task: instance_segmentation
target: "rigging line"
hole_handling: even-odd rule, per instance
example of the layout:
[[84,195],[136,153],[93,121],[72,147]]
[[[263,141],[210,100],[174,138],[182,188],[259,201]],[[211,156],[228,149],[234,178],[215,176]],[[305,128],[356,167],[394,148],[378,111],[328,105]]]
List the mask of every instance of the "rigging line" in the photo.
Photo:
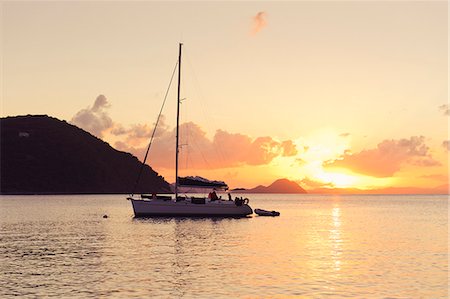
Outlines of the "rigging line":
[[[197,92],[198,92],[201,103],[201,110],[209,128],[213,128],[210,123],[211,119],[206,116],[210,115],[206,113],[204,109],[207,105],[205,105],[205,101],[203,93],[200,87],[200,85],[194,69],[190,59],[189,51],[185,51],[185,56],[189,66],[192,72],[193,81],[194,83],[193,85]],[[225,156],[228,158],[228,155],[225,155],[221,148],[220,146],[214,146],[213,144],[213,150],[215,151],[216,157],[217,157],[221,160],[222,164],[222,166],[226,166],[225,160]],[[206,160],[203,156],[203,158],[206,163]]]
[[190,133],[191,135],[190,128],[190,124],[186,125],[185,145],[186,145],[185,156],[185,168],[183,169],[187,170],[188,168],[188,161],[190,157],[190,152],[189,139]]
[[206,166],[208,169],[212,169],[212,168],[208,161],[205,157],[204,153],[201,149],[200,145],[198,144],[196,139],[194,138],[193,137],[193,142],[195,146],[198,150],[198,151],[203,159],[204,163],[205,161]]
[[137,178],[132,190],[131,196],[133,197],[134,194],[141,177],[148,155],[150,149],[156,132],[157,127],[161,117],[163,109],[165,105],[168,94],[179,62],[178,59],[177,59],[170,81],[165,94],[163,102],[161,107],[153,130],[152,133],[149,144],[147,148],[145,156],[143,161]]

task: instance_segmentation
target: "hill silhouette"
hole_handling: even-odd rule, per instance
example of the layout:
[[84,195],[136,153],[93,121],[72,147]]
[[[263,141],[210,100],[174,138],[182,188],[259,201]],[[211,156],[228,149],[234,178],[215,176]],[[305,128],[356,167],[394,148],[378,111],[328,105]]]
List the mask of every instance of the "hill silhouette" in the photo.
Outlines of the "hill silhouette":
[[256,187],[252,189],[248,189],[242,192],[251,193],[307,193],[302,187],[295,182],[287,179],[279,179],[274,182],[270,185],[266,187],[261,185]]
[[[87,194],[110,193],[131,193],[142,163],[135,156],[112,148],[109,144],[81,129],[64,121],[44,115],[24,116],[0,118],[1,137],[0,174],[0,194]],[[167,182],[146,164],[135,192],[170,192],[170,186]]]

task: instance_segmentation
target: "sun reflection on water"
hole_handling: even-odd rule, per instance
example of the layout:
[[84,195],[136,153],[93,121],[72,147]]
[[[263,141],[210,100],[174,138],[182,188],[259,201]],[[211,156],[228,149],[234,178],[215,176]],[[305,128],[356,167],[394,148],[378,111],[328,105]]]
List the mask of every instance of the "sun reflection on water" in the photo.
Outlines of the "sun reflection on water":
[[334,270],[338,273],[341,269],[342,242],[341,233],[341,212],[339,206],[335,206],[332,210],[332,226],[330,230],[330,236],[329,236],[331,247],[331,256],[333,260],[334,266]]

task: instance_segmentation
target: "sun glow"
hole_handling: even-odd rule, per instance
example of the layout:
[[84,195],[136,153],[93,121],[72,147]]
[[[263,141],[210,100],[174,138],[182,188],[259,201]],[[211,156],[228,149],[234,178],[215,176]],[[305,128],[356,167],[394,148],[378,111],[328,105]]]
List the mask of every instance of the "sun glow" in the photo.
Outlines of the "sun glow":
[[358,177],[342,173],[332,173],[322,172],[316,176],[316,178],[325,183],[329,183],[330,184],[334,187],[341,188],[345,188],[354,187],[358,182]]
[[301,149],[297,155],[293,157],[282,157],[275,159],[271,165],[278,170],[274,174],[278,177],[286,177],[292,180],[297,181],[307,189],[324,188],[354,188],[363,190],[387,187],[394,183],[395,179],[391,177],[387,178],[380,178],[358,174],[344,168],[333,168],[325,167],[326,162],[338,159],[347,151],[351,148],[350,143],[350,138],[345,134],[341,134],[334,130],[329,128],[313,132],[310,136],[295,141],[297,149]]
[[317,172],[311,175],[310,178],[318,181],[319,182],[323,183],[324,187],[335,188],[354,188],[364,190],[372,189],[377,188],[381,188],[394,185],[396,183],[396,179],[392,177],[384,178],[379,178],[352,173],[350,170],[340,168],[328,170],[324,170],[323,168],[319,168]]

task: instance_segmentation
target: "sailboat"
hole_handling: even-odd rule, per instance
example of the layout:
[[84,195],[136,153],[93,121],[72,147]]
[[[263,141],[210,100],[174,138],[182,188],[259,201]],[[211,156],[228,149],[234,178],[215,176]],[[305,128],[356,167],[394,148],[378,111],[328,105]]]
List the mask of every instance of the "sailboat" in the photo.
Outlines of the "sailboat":
[[[175,165],[175,174],[174,197],[165,195],[165,196],[155,195],[157,194],[136,196],[133,194],[126,198],[131,201],[135,217],[169,216],[178,217],[189,217],[193,216],[208,217],[244,217],[253,213],[252,209],[248,204],[248,198],[236,198],[233,200],[230,194],[227,201],[217,197],[215,191],[211,192],[209,198],[179,196],[179,189],[180,185],[184,185],[206,187],[220,190],[225,190],[229,187],[222,181],[212,181],[199,177],[188,177],[182,178],[178,176],[179,137],[179,125],[181,70],[182,43],[179,44],[178,67],[178,82],[177,105],[176,136]],[[144,158],[143,164],[146,162]]]

